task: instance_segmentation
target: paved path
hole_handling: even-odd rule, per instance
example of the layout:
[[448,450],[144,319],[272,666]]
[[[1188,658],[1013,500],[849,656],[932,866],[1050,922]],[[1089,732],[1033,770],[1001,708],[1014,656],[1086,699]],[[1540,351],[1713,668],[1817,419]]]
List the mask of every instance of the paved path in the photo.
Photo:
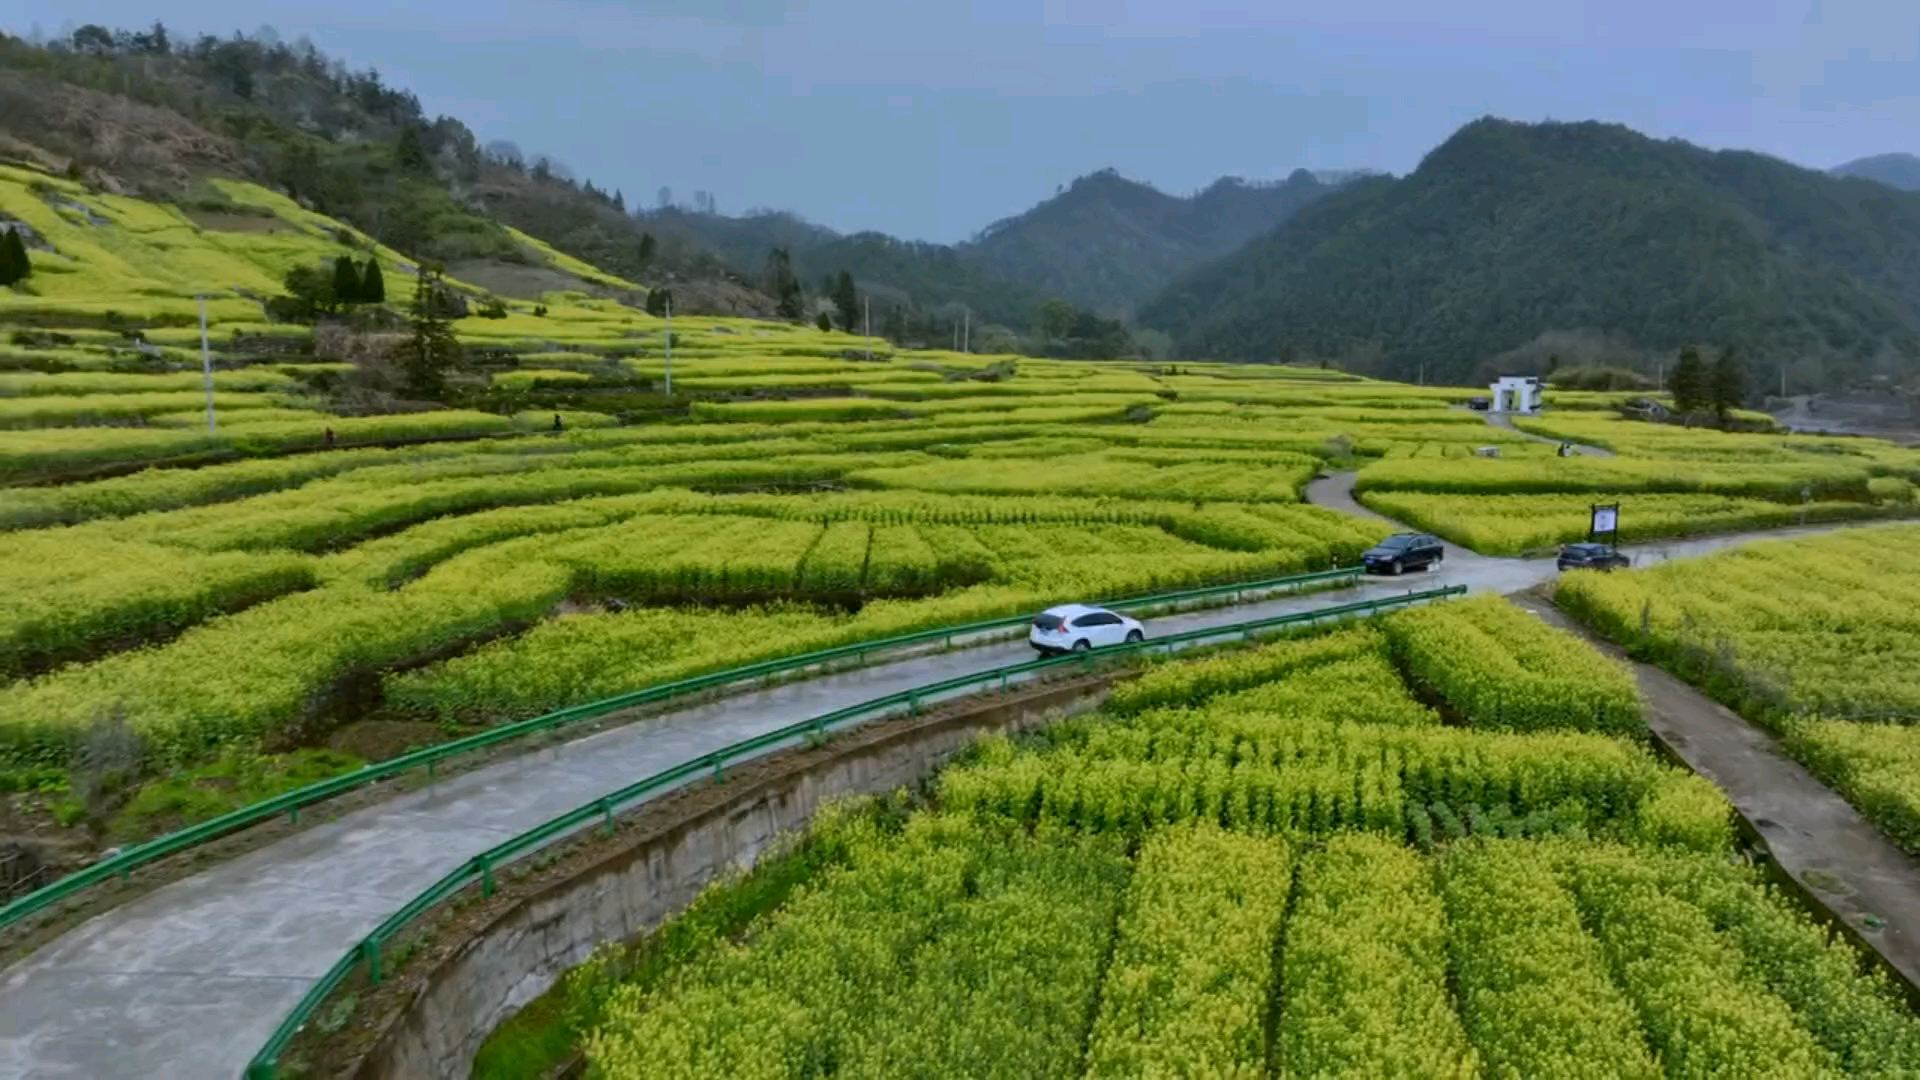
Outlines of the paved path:
[[[1510,415],[1503,413],[1488,412],[1484,414],[1489,425],[1512,432],[1533,441],[1559,446],[1564,441],[1521,430],[1515,426]],[[1596,446],[1575,443],[1571,444],[1578,455],[1600,457],[1616,457],[1613,451]]]
[[[1696,771],[1721,786],[1741,814],[1756,827],[1777,863],[1877,950],[1909,982],[1920,987],[1920,867],[1838,795],[1791,758],[1770,735],[1681,680],[1652,665],[1630,661],[1648,705],[1648,719],[1655,735]],[[1545,600],[1524,596],[1516,602],[1553,624],[1584,636],[1608,653],[1623,657],[1621,650],[1596,636]]]
[[[643,776],[743,738],[841,707],[937,680],[1006,665],[1032,656],[1023,642],[1004,642],[918,657],[760,690],[668,714],[513,758],[353,811],[125,903],[77,927],[0,975],[0,1077],[191,1077],[236,1075],[314,980],[388,914],[478,851]],[[1401,578],[1369,579],[1355,589],[1150,619],[1152,635],[1215,626],[1376,596],[1453,584],[1510,594],[1554,575],[1552,559],[1490,559],[1450,545],[1441,568]],[[1311,484],[1308,499],[1351,514],[1378,517],[1352,499],[1353,473],[1343,473]],[[1741,540],[1746,536],[1689,541],[1635,550],[1636,563],[1694,554]]]

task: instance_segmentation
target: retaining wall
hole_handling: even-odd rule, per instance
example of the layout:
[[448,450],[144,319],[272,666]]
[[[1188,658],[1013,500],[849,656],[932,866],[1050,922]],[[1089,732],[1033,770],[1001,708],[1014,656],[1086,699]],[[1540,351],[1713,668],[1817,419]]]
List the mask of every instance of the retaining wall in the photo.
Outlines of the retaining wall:
[[370,1078],[466,1077],[479,1046],[498,1024],[545,991],[602,943],[643,934],[689,904],[705,886],[724,873],[747,868],[782,835],[804,828],[824,801],[914,785],[982,733],[1036,727],[1050,711],[1076,712],[1095,706],[1104,698],[1106,679],[1096,678],[950,706],[923,719],[886,721],[838,736],[824,747],[782,752],[751,777],[728,781],[723,799],[690,799],[686,814],[633,834],[629,841],[565,881],[549,884],[507,907],[434,967],[359,1064],[358,1076]]

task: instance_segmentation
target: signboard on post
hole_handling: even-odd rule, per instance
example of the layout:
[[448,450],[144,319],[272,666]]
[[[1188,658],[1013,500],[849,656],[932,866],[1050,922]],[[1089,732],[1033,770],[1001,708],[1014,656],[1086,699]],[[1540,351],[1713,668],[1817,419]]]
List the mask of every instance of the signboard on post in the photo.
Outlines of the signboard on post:
[[1595,542],[1604,542],[1612,546],[1617,546],[1619,504],[1592,505],[1589,535],[1589,540]]

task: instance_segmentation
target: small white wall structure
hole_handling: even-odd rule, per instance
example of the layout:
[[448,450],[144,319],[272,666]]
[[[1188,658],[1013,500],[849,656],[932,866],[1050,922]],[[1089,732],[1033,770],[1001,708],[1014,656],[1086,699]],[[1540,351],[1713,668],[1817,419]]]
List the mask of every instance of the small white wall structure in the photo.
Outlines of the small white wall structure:
[[1497,413],[1533,414],[1538,412],[1541,404],[1541,383],[1539,377],[1527,376],[1501,376],[1491,386],[1491,402],[1490,411]]

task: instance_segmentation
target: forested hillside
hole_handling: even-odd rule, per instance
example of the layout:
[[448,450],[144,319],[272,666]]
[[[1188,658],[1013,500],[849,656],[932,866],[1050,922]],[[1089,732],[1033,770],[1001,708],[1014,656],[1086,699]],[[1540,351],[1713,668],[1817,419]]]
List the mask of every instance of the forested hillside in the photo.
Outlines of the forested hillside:
[[1191,198],[1172,196],[1107,169],[1081,177],[1035,208],[987,226],[975,239],[955,246],[907,241],[872,232],[844,235],[786,213],[758,211],[735,217],[672,206],[644,212],[647,227],[660,236],[682,237],[743,271],[758,265],[770,247],[788,249],[798,271],[808,280],[845,269],[878,296],[912,300],[919,313],[945,325],[967,308],[975,320],[1029,332],[1037,322],[1039,304],[1049,299],[1065,300],[1083,311],[1127,319],[1137,304],[1196,266],[1233,251],[1336,188],[1301,170],[1280,183],[1260,184],[1224,177]]
[[1225,177],[1193,197],[1179,199],[1105,169],[1074,181],[1065,192],[1018,216],[993,224],[963,249],[968,256],[1003,276],[1080,305],[1113,314],[1131,314],[1133,308],[1188,270],[1234,251],[1332,190],[1303,170],[1277,184],[1253,184]]
[[1666,350],[1690,343],[1739,346],[1753,371],[1773,385],[1783,364],[1792,388],[1814,388],[1867,371],[1910,373],[1920,355],[1920,196],[1857,180],[1836,178],[1751,152],[1710,152],[1679,141],[1658,142],[1614,124],[1519,124],[1486,118],[1461,129],[1404,179],[1372,178],[1350,184],[1246,248],[1183,279],[1142,310],[1143,322],[1171,331],[1184,354],[1253,359],[1319,354],[1355,358],[1380,373],[1409,378],[1423,364],[1428,380],[1477,378],[1486,359],[1553,331],[1587,329],[1623,335],[1645,349]]

